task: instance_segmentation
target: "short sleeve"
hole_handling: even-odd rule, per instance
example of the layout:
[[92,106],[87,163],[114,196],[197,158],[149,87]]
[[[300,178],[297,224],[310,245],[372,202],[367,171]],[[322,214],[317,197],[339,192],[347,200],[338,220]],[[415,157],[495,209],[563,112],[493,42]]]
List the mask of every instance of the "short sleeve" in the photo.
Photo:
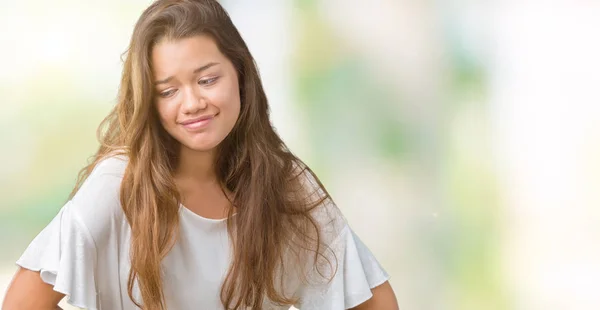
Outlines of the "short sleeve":
[[371,289],[389,280],[389,276],[372,253],[347,224],[342,230],[339,235],[330,246],[334,253],[337,264],[334,274],[330,281],[320,280],[320,284],[307,284],[300,293],[299,303],[295,306],[302,310],[324,309],[339,310],[353,308],[366,301],[372,297]]
[[315,201],[322,197],[327,197],[318,206],[311,211],[311,215],[319,227],[321,243],[326,247],[321,258],[314,262],[310,257],[305,270],[307,283],[302,284],[296,294],[299,299],[295,307],[305,310],[329,309],[334,310],[348,309],[357,306],[372,297],[371,289],[382,284],[389,279],[388,275],[368,248],[359,238],[350,227],[341,211],[334,202],[319,185],[314,175],[299,164],[297,168],[301,171],[303,185],[309,194],[309,201]]
[[97,284],[107,282],[109,270],[98,271],[98,254],[105,256],[114,249],[107,246],[112,238],[115,238],[115,227],[120,223],[122,216],[119,201],[119,190],[123,172],[127,163],[126,158],[112,156],[99,161],[72,199],[66,203],[48,225],[36,236],[16,263],[23,268],[39,272],[43,281],[53,286],[55,291],[65,294],[69,304],[80,308],[91,309],[99,309]]
[[51,222],[36,236],[16,263],[20,266],[27,269],[40,272],[40,276],[44,282],[53,285],[55,291],[67,295],[68,303],[79,308],[92,309],[97,309],[96,288],[95,282],[96,252],[94,242],[89,232],[74,210],[73,202],[69,200],[60,210]]

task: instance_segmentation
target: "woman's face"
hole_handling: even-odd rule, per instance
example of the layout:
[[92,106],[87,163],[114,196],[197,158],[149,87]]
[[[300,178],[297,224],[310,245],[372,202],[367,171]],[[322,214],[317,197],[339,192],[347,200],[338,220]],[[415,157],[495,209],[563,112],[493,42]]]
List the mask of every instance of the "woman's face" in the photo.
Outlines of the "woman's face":
[[238,79],[237,73],[233,65],[220,51],[212,38],[204,34],[192,37],[173,41],[163,40],[152,48],[151,57],[155,91],[155,102],[161,123],[165,130],[183,146],[196,151],[211,151],[230,133],[238,118],[240,110],[240,99]]

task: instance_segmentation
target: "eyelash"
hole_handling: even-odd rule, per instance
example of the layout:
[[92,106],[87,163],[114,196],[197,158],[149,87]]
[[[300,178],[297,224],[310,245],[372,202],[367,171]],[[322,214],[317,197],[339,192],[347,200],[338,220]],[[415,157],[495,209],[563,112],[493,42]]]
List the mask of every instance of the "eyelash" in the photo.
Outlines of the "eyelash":
[[[203,80],[199,80],[198,83],[200,85],[206,86],[214,84],[219,77],[214,77],[212,78],[211,78]],[[159,96],[163,97],[164,98],[171,96],[176,90],[176,89],[172,90],[168,90],[170,91],[160,93]]]
[[[214,83],[219,77],[215,77],[211,78],[203,80],[199,80],[199,82],[198,83],[202,85],[210,85]],[[203,83],[204,82],[206,83]]]

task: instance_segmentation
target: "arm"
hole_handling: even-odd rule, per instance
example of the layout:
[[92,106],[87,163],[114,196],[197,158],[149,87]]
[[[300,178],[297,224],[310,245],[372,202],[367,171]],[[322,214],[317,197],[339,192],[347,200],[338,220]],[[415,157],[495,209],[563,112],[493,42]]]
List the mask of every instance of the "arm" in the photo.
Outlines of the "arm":
[[39,272],[32,271],[24,268],[19,268],[8,289],[1,309],[4,310],[43,310],[52,310],[59,309],[58,304],[65,295],[61,293],[54,291],[52,286],[42,281]]
[[[96,277],[111,277],[97,274],[96,263],[101,257],[96,249],[99,245],[101,255],[106,253],[106,245],[114,236],[110,228],[114,221],[120,222],[123,216],[119,202],[119,193],[122,175],[127,163],[123,159],[110,157],[98,163],[94,169],[75,194],[60,210],[52,220],[33,240],[16,263],[20,266],[7,291],[2,310],[52,310],[59,309],[57,305],[65,295],[54,290],[54,288],[69,295],[84,305],[83,308],[96,308]],[[45,279],[53,285],[44,282],[39,273],[28,269],[39,270],[43,268],[55,275],[55,279]]]
[[382,284],[372,289],[373,296],[369,299],[363,303],[352,309],[357,310],[397,310],[399,309],[397,301],[392,288],[388,280]]

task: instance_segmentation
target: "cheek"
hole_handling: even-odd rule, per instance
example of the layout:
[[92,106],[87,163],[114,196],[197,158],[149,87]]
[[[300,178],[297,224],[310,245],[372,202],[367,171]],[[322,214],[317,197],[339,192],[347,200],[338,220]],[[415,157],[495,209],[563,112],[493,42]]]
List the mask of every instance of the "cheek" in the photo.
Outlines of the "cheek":
[[225,109],[234,116],[236,117],[239,112],[240,108],[240,100],[239,95],[232,94],[228,95],[225,101],[226,103],[224,109]]
[[164,103],[157,103],[156,106],[157,111],[160,121],[163,125],[163,126],[167,127],[172,124],[169,124],[173,122],[174,122],[176,114],[172,106]]
[[221,111],[227,113],[227,118],[237,118],[240,108],[240,99],[238,87],[234,85],[228,85],[214,96],[214,102],[219,102],[218,106]]
[[227,103],[225,107],[221,109],[223,110],[222,111],[226,113],[225,118],[227,119],[228,127],[232,127],[235,123],[239,117],[240,111],[241,105],[240,107],[240,102],[239,95],[230,95],[227,99]]

